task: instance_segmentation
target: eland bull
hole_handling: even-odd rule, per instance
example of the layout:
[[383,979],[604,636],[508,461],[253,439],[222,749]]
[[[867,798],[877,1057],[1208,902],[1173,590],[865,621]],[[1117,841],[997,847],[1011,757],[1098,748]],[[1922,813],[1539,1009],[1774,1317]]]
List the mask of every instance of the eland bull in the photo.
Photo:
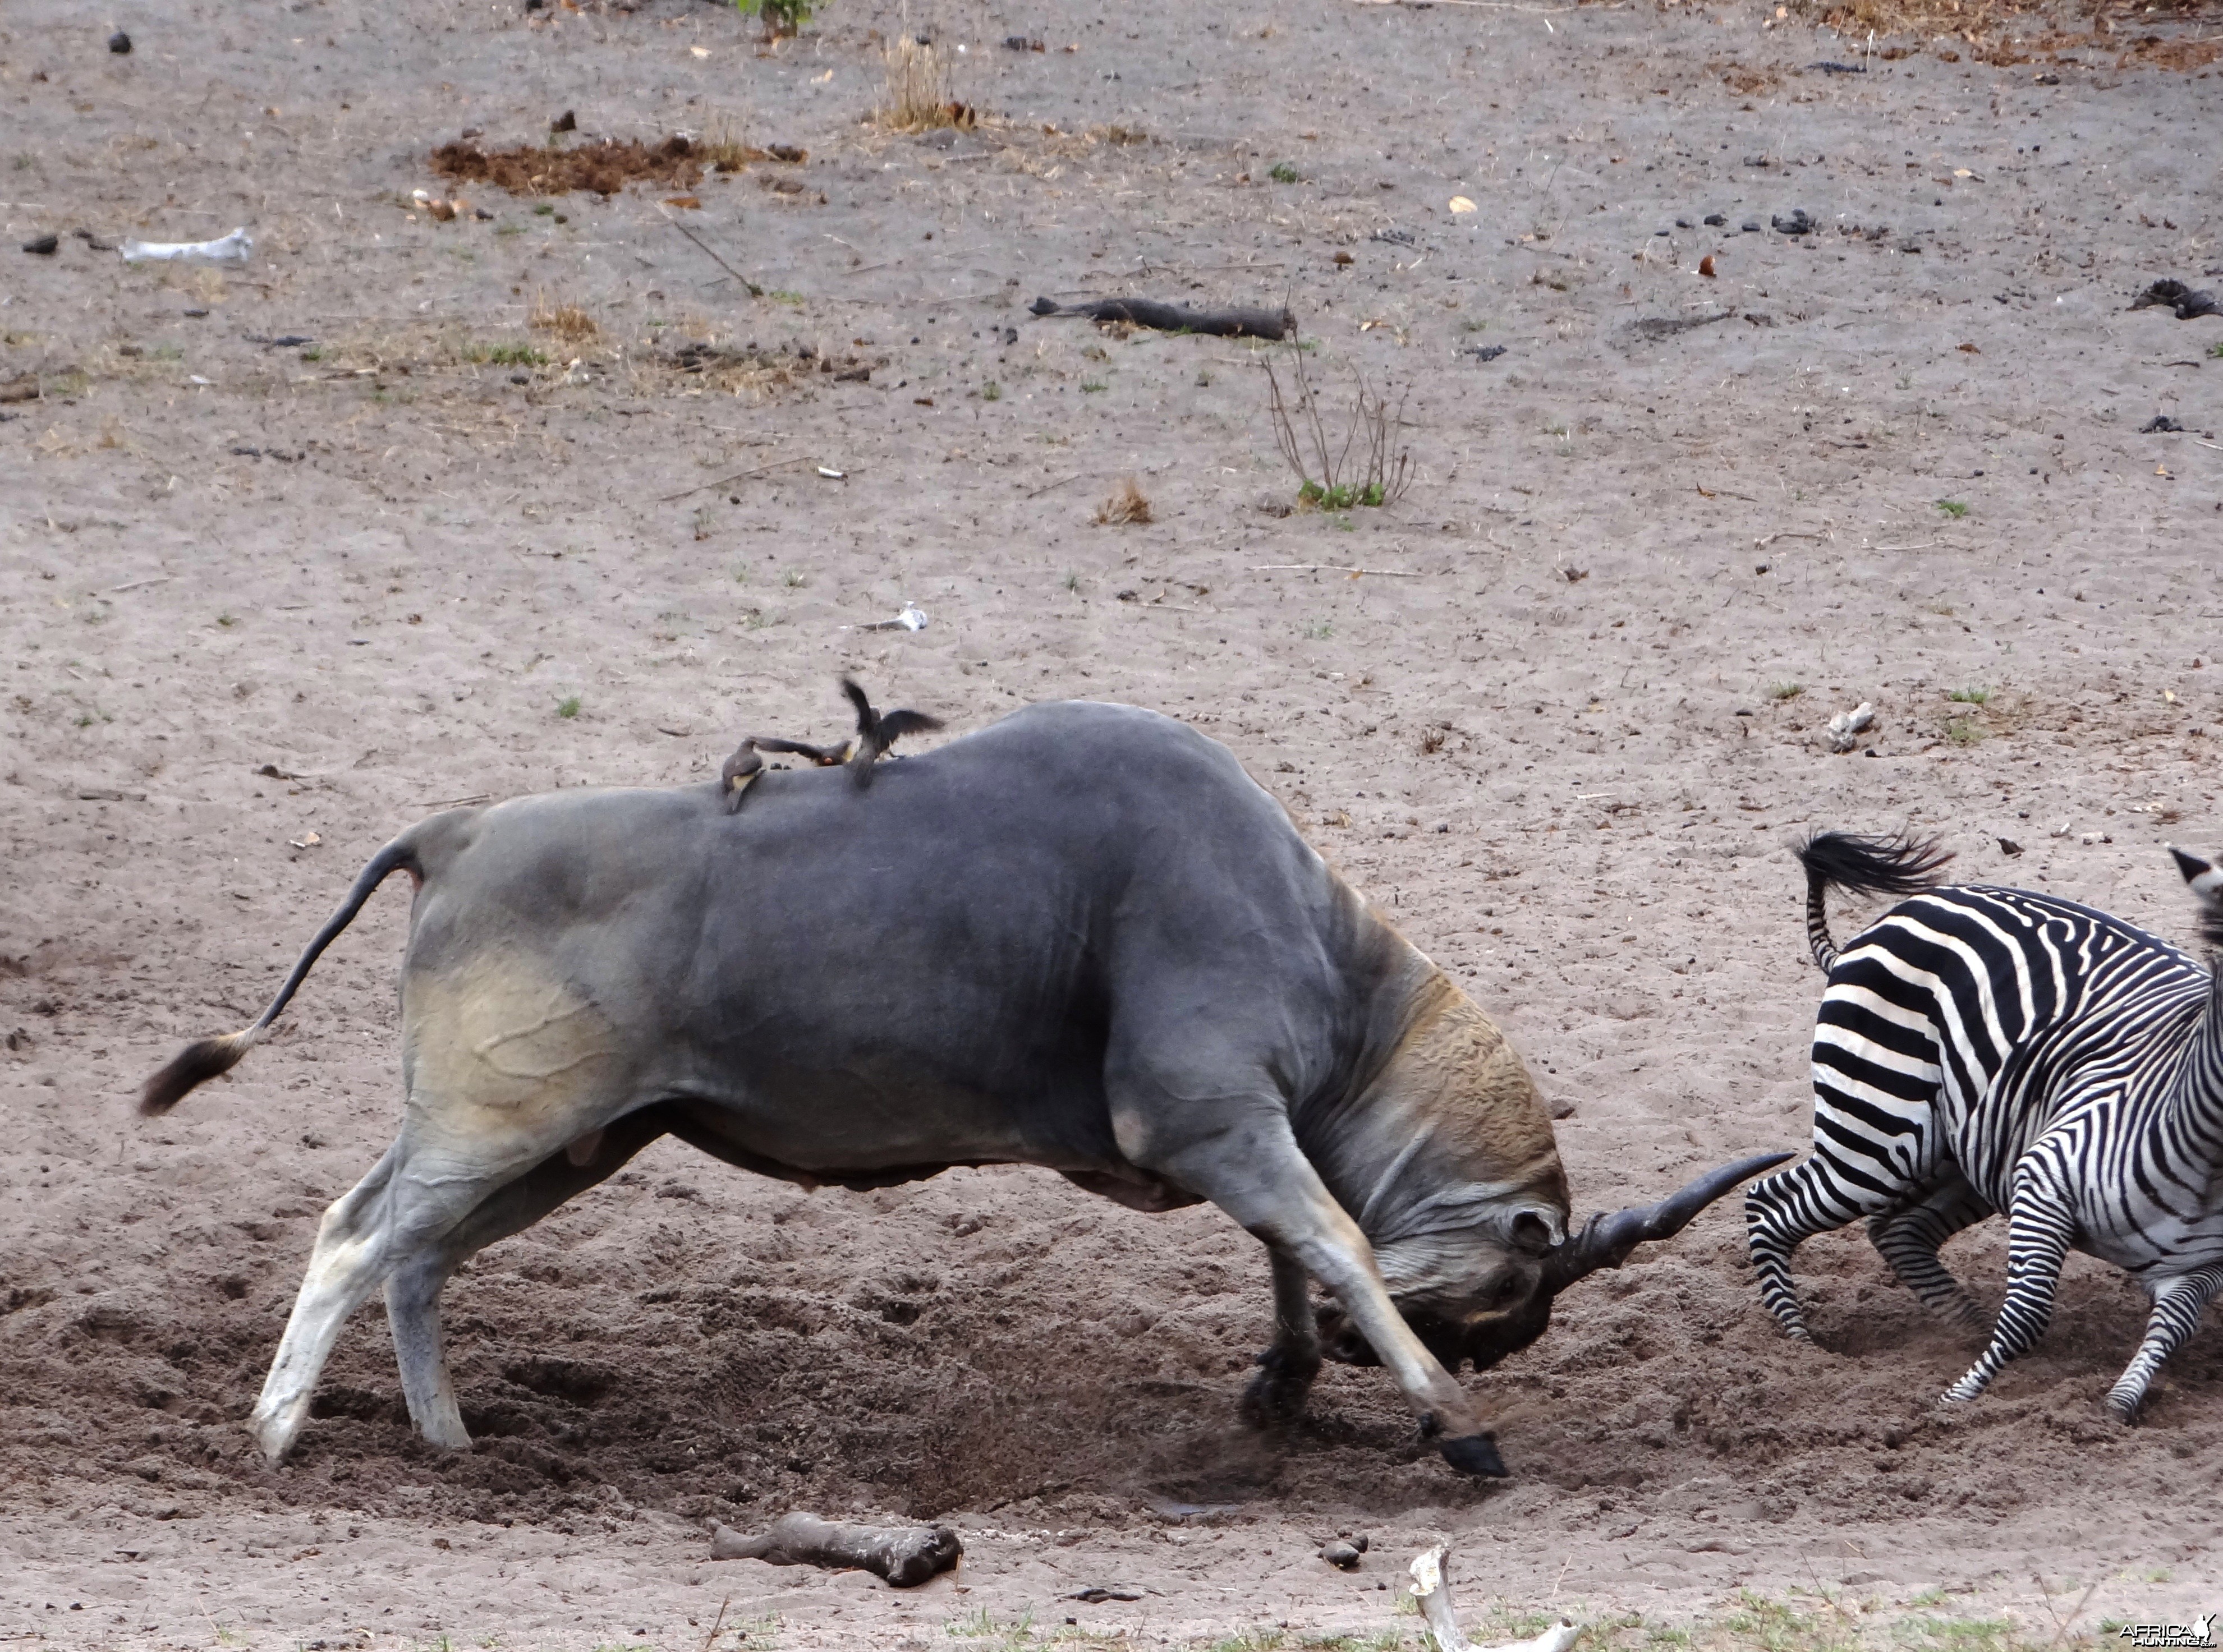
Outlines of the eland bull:
[[[965,1165],[1031,1164],[1144,1212],[1212,1201],[1267,1246],[1276,1328],[1243,1406],[1261,1424],[1299,1414],[1323,1355],[1386,1366],[1447,1463],[1466,1473],[1503,1475],[1499,1452],[1454,1372],[1491,1365],[1541,1335],[1559,1291],[1661,1237],[1782,1153],[1726,1165],[1661,1203],[1570,1225],[1568,1190],[1547,1114],[1521,1059],[1476,1006],[1334,873],[1227,750],[1178,722],[1133,707],[1067,702],[1036,706],[888,770],[869,792],[825,769],[766,772],[735,814],[717,785],[558,792],[432,816],[380,850],[254,1024],[190,1046],[146,1084],[142,1110],[160,1114],[261,1040],[321,953],[394,870],[416,888],[400,980],[406,1111],[398,1139],[362,1182],[330,1208],[250,1425],[268,1458],[282,1459],[303,1427],[318,1373],[346,1317],[382,1284],[409,1414],[430,1442],[469,1445],[443,1350],[438,1301],[449,1275],[479,1248],[532,1225],[667,1133],[735,1165],[806,1187],[884,1188]],[[1316,1322],[1308,1279],[1336,1299]]]

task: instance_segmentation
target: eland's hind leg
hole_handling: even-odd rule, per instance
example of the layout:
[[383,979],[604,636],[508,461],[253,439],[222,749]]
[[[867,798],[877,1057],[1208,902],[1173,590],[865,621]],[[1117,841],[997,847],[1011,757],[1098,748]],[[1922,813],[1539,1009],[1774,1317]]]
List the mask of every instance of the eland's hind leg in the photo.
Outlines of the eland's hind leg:
[[493,1146],[419,1129],[413,1121],[369,1175],[329,1209],[322,1222],[304,1281],[249,1426],[271,1462],[282,1459],[305,1423],[318,1378],[348,1316],[397,1268],[411,1268],[425,1254],[437,1254],[440,1244],[473,1210],[518,1176],[517,1138]]
[[1897,1277],[1930,1312],[1967,1329],[1981,1329],[1985,1322],[1981,1307],[1941,1261],[1940,1248],[1951,1236],[1993,1214],[1992,1206],[1956,1171],[1908,1207],[1870,1218],[1867,1229],[1871,1241]]
[[480,1249],[533,1225],[574,1197],[610,1176],[667,1128],[660,1107],[635,1113],[546,1159],[486,1197],[441,1238],[395,1261],[386,1280],[386,1302],[405,1397],[413,1424],[431,1444],[451,1449],[467,1449],[472,1442],[462,1418],[446,1358],[439,1316],[439,1297],[454,1270]]
[[292,1443],[305,1417],[309,1396],[345,1321],[375,1290],[388,1267],[386,1214],[394,1176],[403,1159],[403,1145],[397,1141],[359,1184],[330,1207],[322,1220],[305,1278],[249,1426],[270,1461],[277,1462]]

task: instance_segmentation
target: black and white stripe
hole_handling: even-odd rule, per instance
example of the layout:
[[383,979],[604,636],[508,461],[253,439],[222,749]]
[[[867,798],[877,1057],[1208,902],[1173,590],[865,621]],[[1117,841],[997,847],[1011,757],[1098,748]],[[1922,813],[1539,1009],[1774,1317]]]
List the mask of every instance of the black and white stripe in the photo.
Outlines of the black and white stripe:
[[[1981,1358],[1943,1397],[1969,1400],[2046,1330],[2061,1266],[2072,1246],[2131,1272],[2155,1304],[2141,1348],[2108,1396],[2109,1410],[2128,1421],[2166,1357],[2188,1336],[2223,1278],[2223,971],[2113,916],[2048,895],[1979,885],[1926,889],[1946,858],[1927,845],[1822,833],[1798,851],[1809,876],[1809,942],[1828,979],[1811,1052],[1816,1099],[1813,1153],[1796,1167],[1754,1184],[1746,1198],[1749,1244],[1764,1303],[1794,1337],[1809,1336],[1788,1263],[1806,1237],[1865,1216],[1876,1249],[1927,1308],[1974,1326],[1982,1316],[1937,1254],[1951,1234],[2000,1210],[2010,1219],[2007,1296]],[[1910,895],[1838,952],[1829,936],[1823,905],[1829,887]],[[2202,940],[2223,950],[2223,869],[2173,851],[2201,905]]]

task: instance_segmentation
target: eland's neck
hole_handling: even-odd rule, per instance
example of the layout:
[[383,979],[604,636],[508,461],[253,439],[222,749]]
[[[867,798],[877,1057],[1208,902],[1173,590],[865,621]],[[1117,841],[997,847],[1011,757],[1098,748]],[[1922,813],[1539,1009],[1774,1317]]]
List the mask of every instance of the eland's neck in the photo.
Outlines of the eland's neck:
[[1414,952],[1415,968],[1396,987],[1395,1014],[1383,1018],[1380,1043],[1353,1093],[1308,1120],[1306,1146],[1330,1187],[1377,1248],[1417,1241],[1431,1231],[1463,1225],[1516,1206],[1550,1211],[1564,1228],[1568,1194],[1548,1115],[1521,1060],[1493,1023],[1440,970]]

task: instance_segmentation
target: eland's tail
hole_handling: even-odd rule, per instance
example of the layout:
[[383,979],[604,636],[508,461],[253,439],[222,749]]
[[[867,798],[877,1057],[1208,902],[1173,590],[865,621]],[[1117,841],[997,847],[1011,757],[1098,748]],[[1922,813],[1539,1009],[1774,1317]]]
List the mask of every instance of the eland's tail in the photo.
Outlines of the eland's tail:
[[296,992],[323,952],[347,927],[385,878],[396,870],[406,869],[421,881],[422,872],[418,862],[420,828],[413,828],[387,844],[368,863],[337,909],[308,944],[268,1006],[255,1021],[235,1033],[196,1040],[147,1081],[140,1096],[139,1112],[148,1115],[165,1113],[197,1086],[227,1071],[259,1042]]

